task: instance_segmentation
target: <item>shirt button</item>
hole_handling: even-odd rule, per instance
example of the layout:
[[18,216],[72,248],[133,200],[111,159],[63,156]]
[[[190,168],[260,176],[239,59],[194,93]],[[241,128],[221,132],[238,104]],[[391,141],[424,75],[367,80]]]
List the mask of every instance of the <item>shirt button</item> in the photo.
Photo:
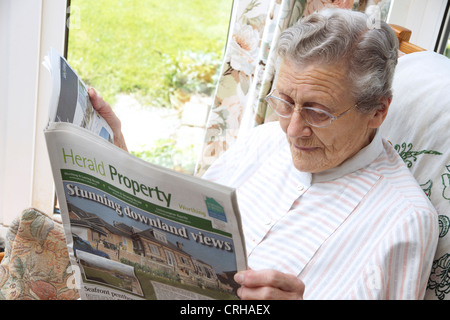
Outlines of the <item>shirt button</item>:
[[301,185],[300,185],[298,186],[297,187],[297,191],[299,192],[303,192],[305,188]]

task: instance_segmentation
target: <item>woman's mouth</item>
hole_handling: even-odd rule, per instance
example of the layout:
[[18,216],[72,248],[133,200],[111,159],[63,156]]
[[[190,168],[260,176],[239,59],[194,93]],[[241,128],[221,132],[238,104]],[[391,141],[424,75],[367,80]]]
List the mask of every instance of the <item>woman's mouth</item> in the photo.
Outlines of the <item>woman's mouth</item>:
[[294,144],[293,145],[295,148],[296,149],[303,152],[311,152],[317,150],[317,147],[307,147]]

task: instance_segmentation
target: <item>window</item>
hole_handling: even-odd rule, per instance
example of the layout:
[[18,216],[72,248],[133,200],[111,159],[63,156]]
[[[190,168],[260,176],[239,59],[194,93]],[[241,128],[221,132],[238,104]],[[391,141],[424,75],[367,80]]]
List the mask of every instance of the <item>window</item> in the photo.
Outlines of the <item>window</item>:
[[171,266],[176,266],[176,262],[175,257],[173,253],[167,250],[165,250],[166,255],[167,259],[167,264]]
[[149,244],[149,247],[152,254],[157,255],[159,256],[160,254],[159,250],[157,246],[153,244]]
[[388,18],[388,22],[410,29],[412,32],[410,42],[427,50],[444,53],[436,50],[436,45],[439,41],[441,39],[442,21],[445,21],[445,13],[448,6],[448,0],[396,0],[392,2]]
[[191,266],[190,259],[188,259],[188,258],[184,256],[180,256],[180,261],[181,259],[182,264],[189,266]]
[[195,1],[190,0],[168,1],[153,0],[107,1],[70,0],[71,13],[67,55],[68,61],[87,84],[96,88],[111,105],[122,121],[123,130],[130,152],[150,162],[191,174],[203,139],[203,130],[215,85],[217,71],[220,66],[226,41],[233,0]]
[[162,242],[167,244],[168,243],[167,239],[166,234],[155,229],[153,229],[153,234],[155,238],[156,239]]
[[140,241],[138,240],[133,240],[133,249],[135,253],[141,255],[141,254],[144,255],[145,253],[145,251]]

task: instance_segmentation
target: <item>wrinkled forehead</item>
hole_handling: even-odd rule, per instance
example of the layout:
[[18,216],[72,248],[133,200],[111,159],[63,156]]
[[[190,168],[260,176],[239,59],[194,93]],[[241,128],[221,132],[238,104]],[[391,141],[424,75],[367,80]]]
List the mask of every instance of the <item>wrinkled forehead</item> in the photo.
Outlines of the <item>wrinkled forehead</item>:
[[323,85],[333,87],[337,90],[343,88],[349,90],[350,82],[347,76],[348,72],[346,67],[338,63],[330,64],[317,63],[301,64],[294,63],[288,60],[284,60],[280,65],[274,83],[277,88],[280,86],[291,86],[295,87],[299,85]]
[[273,87],[275,89],[299,103],[310,102],[319,102],[327,105],[330,107],[336,107],[343,104],[353,103],[350,93],[350,83],[347,77],[347,70],[336,64],[323,64],[317,63],[305,65],[293,63],[288,60],[284,60],[280,65],[276,80]]
[[330,62],[326,62],[319,59],[312,60],[308,61],[294,61],[288,58],[278,59],[276,63],[275,70],[274,79],[273,83],[276,84],[281,74],[282,76],[287,73],[300,75],[300,74],[305,72],[310,73],[315,71],[320,72],[325,72],[333,74],[334,77],[339,77],[342,82],[343,80],[345,85],[351,84],[350,83],[348,78],[349,66],[346,60],[342,59]]

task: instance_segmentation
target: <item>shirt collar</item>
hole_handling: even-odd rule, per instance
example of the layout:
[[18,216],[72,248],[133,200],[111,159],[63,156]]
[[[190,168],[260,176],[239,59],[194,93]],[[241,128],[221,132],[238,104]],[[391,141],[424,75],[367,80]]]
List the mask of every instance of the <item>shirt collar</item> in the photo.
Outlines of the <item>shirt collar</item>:
[[367,166],[375,160],[379,156],[383,149],[383,145],[381,135],[378,129],[374,137],[371,142],[371,143],[362,149],[354,156],[335,168],[330,169],[323,172],[312,174],[312,183],[328,181],[334,180],[345,175],[356,171]]

